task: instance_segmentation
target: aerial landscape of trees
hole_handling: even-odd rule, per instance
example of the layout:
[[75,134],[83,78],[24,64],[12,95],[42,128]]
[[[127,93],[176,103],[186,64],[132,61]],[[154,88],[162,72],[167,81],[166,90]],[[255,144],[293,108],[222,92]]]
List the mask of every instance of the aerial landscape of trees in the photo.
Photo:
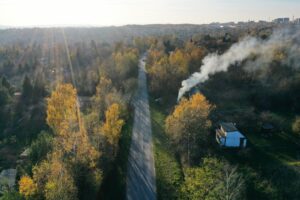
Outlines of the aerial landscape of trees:
[[[300,48],[299,39],[293,38],[286,43],[275,45],[263,56],[253,53],[241,61],[231,64],[227,70],[210,75],[208,80],[191,89],[181,99],[177,99],[178,93],[183,81],[195,72],[200,71],[205,57],[212,54],[220,55],[227,51],[232,45],[246,37],[254,37],[267,42],[277,30],[290,30],[294,35],[299,32],[299,27],[283,27],[270,23],[249,23],[240,24],[208,25],[155,25],[96,28],[64,28],[66,42],[60,28],[37,28],[0,30],[0,171],[9,168],[17,169],[15,186],[11,188],[5,183],[0,182],[0,200],[27,199],[65,200],[72,199],[125,199],[127,163],[132,129],[134,96],[138,85],[139,59],[145,55],[153,136],[153,143],[158,199],[224,199],[228,200],[251,199],[300,199],[300,173],[299,156],[300,138],[300,77],[299,58]],[[215,130],[220,122],[233,122],[247,138],[247,147],[243,149],[220,148],[215,139]],[[269,132],[265,130],[266,124],[273,129]],[[36,38],[28,39],[34,33]],[[28,155],[20,156],[25,151]]]

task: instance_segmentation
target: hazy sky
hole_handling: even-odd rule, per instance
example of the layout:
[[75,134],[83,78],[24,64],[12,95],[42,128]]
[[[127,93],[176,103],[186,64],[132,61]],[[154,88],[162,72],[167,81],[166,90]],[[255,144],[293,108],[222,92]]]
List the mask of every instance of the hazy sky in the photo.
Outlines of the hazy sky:
[[197,24],[215,22],[258,20],[269,20],[278,17],[300,17],[300,0],[0,0],[0,25],[19,26],[25,26],[42,25],[46,26],[53,25],[113,25],[136,24],[163,23],[193,23]]

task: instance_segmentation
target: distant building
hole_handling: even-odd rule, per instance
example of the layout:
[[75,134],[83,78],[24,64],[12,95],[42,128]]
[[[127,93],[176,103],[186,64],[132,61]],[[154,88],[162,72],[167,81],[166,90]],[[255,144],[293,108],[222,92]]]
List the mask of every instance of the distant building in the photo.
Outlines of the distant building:
[[219,144],[220,146],[225,147],[238,147],[242,148],[246,147],[247,143],[247,139],[246,138],[236,127],[234,123],[220,123],[218,128],[216,130],[216,140]]
[[294,20],[294,24],[300,25],[300,18],[298,18]]
[[278,19],[274,19],[273,22],[279,24],[287,24],[291,21],[290,20],[289,18],[276,18]]

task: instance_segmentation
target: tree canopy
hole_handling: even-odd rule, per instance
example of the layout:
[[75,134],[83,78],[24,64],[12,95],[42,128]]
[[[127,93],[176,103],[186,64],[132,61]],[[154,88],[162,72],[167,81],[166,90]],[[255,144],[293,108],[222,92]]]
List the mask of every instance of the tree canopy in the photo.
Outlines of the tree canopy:
[[209,115],[213,107],[206,99],[201,93],[197,93],[188,100],[183,98],[176,107],[172,114],[169,115],[166,120],[166,132],[170,137],[176,148],[182,157],[184,163],[190,164],[191,158],[197,158],[201,151],[205,151],[205,147],[208,141],[209,131],[211,125],[211,121],[209,119]]

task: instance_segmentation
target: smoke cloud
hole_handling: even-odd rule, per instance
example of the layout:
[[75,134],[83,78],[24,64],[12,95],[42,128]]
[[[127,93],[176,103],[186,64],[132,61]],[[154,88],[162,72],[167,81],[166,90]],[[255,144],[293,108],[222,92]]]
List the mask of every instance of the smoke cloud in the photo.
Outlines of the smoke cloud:
[[286,59],[290,59],[296,56],[295,55],[299,56],[299,54],[295,54],[295,51],[299,52],[299,46],[297,41],[295,45],[295,43],[291,42],[299,37],[299,32],[291,34],[290,31],[285,30],[285,31],[276,31],[268,40],[262,40],[257,38],[251,37],[247,37],[235,44],[230,47],[231,48],[221,55],[215,54],[217,53],[207,55],[203,60],[203,64],[200,69],[200,71],[193,74],[187,79],[182,82],[182,86],[179,91],[178,96],[178,102],[182,96],[192,88],[199,84],[204,82],[208,80],[210,75],[212,75],[218,72],[222,72],[227,71],[230,66],[231,65],[237,62],[240,62],[244,60],[252,54],[256,54],[257,58],[252,64],[256,62],[255,66],[250,67],[248,62],[248,69],[255,70],[255,68],[259,68],[259,65],[263,63],[265,64],[269,63],[272,59],[274,55],[274,51],[287,45],[290,44],[290,46],[288,54],[291,55]]

